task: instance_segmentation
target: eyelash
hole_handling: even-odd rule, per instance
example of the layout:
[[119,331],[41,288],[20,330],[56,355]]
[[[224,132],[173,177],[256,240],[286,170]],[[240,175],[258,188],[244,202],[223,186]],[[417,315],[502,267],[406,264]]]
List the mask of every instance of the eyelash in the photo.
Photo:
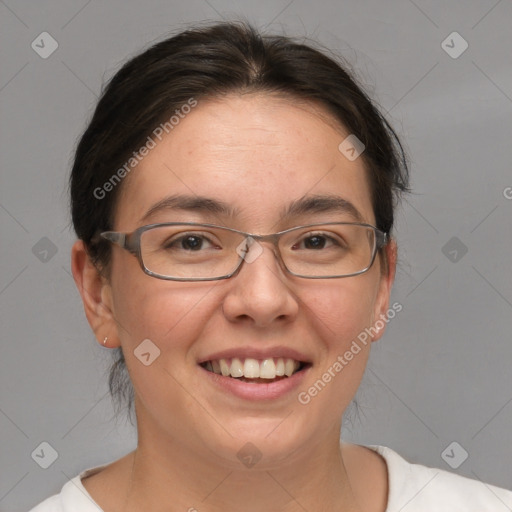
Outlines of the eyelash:
[[[202,242],[206,241],[214,247],[215,243],[203,234],[191,233],[185,233],[176,238],[165,242],[163,245],[165,249],[173,249],[173,246],[180,243],[189,238],[196,238],[201,240]],[[322,238],[330,242],[335,245],[340,246],[340,242],[333,237],[325,233],[319,232],[315,232],[311,233],[308,233],[302,236],[299,241],[294,244],[294,247],[299,244],[303,243],[309,239],[316,237]]]

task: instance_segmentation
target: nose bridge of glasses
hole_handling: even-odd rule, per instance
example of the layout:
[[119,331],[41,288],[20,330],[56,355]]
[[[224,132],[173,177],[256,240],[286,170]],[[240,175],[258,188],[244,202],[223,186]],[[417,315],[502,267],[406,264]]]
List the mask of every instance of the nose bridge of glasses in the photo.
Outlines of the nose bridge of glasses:
[[259,235],[247,233],[243,233],[243,240],[237,247],[236,251],[241,259],[240,263],[244,262],[249,263],[253,263],[256,259],[260,258],[264,251],[264,246],[271,244],[268,248],[272,250],[273,255],[279,266],[283,265],[282,258],[278,247],[279,235],[275,234]]
[[249,239],[249,238],[261,244],[268,244],[273,245],[274,249],[278,247],[278,243],[280,236],[278,233],[270,233],[272,234],[258,235],[252,234],[248,234],[246,238]]

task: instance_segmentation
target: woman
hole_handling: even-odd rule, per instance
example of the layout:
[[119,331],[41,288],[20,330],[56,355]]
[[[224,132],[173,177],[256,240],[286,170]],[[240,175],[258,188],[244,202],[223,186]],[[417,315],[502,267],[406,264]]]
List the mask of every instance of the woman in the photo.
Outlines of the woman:
[[78,239],[72,249],[72,270],[89,322],[99,343],[120,353],[110,378],[111,391],[134,402],[138,433],[137,450],[110,464],[83,472],[33,511],[254,511],[489,511],[512,505],[512,492],[436,469],[410,464],[387,447],[339,444],[342,416],[358,389],[372,345],[401,305],[389,304],[398,251],[392,233],[395,202],[408,187],[407,162],[395,133],[344,69],[320,52],[282,37],[263,37],[246,24],[222,24],[185,32],[160,43],[128,62],[110,81],[77,148],[71,179],[72,216]]

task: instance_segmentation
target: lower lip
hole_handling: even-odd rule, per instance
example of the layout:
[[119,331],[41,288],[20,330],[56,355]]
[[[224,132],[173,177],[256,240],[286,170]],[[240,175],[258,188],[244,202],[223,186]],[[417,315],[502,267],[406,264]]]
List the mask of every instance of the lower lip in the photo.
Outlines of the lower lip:
[[246,400],[260,401],[265,400],[274,400],[286,395],[299,387],[310,368],[309,366],[297,372],[290,377],[266,384],[264,383],[253,383],[241,381],[235,378],[227,377],[208,371],[200,366],[200,368],[213,383],[224,391]]

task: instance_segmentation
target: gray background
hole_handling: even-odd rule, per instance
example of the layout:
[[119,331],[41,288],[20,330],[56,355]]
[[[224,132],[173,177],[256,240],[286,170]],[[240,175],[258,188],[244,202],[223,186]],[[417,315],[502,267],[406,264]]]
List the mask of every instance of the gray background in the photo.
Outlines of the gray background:
[[[392,299],[403,304],[403,310],[389,325],[385,337],[375,345],[365,377],[358,394],[359,412],[353,409],[342,433],[348,442],[388,445],[412,462],[438,467],[512,489],[512,395],[511,362],[512,275],[510,271],[512,188],[511,158],[512,108],[512,72],[510,67],[512,4],[509,0],[455,1],[326,1],[313,3],[303,0],[253,1],[208,0],[178,1],[40,1],[0,0],[1,68],[0,84],[1,176],[0,200],[1,256],[0,295],[1,318],[0,395],[0,511],[24,511],[54,492],[83,469],[115,460],[135,447],[135,430],[122,418],[116,421],[107,391],[106,373],[111,355],[96,344],[83,313],[81,301],[70,274],[70,248],[75,237],[69,228],[66,185],[73,148],[92,111],[103,82],[132,54],[193,22],[243,16],[268,31],[311,37],[348,59],[405,141],[411,160],[413,190],[400,210],[397,229],[401,260]],[[30,455],[45,440],[58,452],[58,459],[47,469],[42,469]],[[45,60],[30,47],[41,32],[48,31],[60,46]],[[455,440],[470,456],[456,469],[451,469],[440,454]],[[452,58],[440,44],[455,30],[470,44],[458,58]],[[462,49],[459,41],[447,40],[452,52]],[[460,457],[461,449],[456,446],[452,459]]]

